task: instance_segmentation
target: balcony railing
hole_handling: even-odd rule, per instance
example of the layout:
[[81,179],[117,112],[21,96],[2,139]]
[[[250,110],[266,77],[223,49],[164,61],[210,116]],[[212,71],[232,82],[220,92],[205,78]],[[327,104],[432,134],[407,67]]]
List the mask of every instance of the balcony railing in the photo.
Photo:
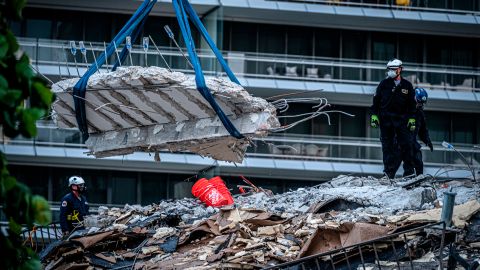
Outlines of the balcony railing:
[[[224,51],[223,54],[235,74],[248,78],[281,79],[287,79],[318,82],[345,83],[375,86],[379,81],[385,77],[385,61],[380,61],[285,55],[261,53],[231,52]],[[94,63],[93,54],[98,58],[104,50],[103,43],[94,43],[84,42],[87,46],[86,63],[83,56],[78,51],[75,57],[71,54],[67,41],[20,38],[19,40],[22,47],[30,56],[35,67],[47,67],[50,71],[49,75],[56,75],[62,77],[73,77],[83,74],[88,66]],[[480,69],[455,66],[428,65],[409,63],[405,63],[404,76],[416,85],[432,90],[475,91],[480,91]],[[140,46],[133,46],[130,63],[130,56],[122,63],[126,65],[151,65],[166,67],[162,58],[153,47],[146,54]],[[186,60],[177,49],[169,47],[161,47],[160,49],[169,66],[174,70],[189,73],[193,73]],[[214,55],[207,51],[198,50],[204,71],[208,75],[222,76],[224,75]],[[108,69],[116,61],[117,55],[113,54],[108,60]],[[124,46],[119,45],[118,51]]]
[[[382,164],[382,154],[381,145],[378,138],[335,137],[331,136],[303,135],[286,134],[284,135],[272,135],[262,139],[255,139],[255,146],[249,148],[247,152],[247,157],[257,157],[273,159],[283,159],[307,161],[322,161],[356,163],[367,164]],[[4,141],[0,137],[0,143],[21,145],[46,146],[54,147],[81,148],[86,148],[80,141],[81,137],[79,131],[74,129],[59,129],[54,126],[52,122],[46,121],[42,121],[38,126],[38,134],[34,141],[19,137],[10,141]],[[458,153],[450,149],[443,148],[440,142],[434,142],[434,152],[427,151],[423,151],[424,161],[426,165],[441,167],[449,165],[464,167],[467,166]],[[466,158],[468,163],[478,167],[480,164],[480,148],[474,146],[469,144],[455,144],[455,148],[459,152]]]
[[480,2],[473,0],[463,0],[461,1],[449,0],[375,0],[266,0],[269,1],[293,2],[298,3],[321,4],[343,6],[363,7],[399,10],[424,11],[429,12],[451,13],[454,14],[471,14],[476,15],[480,14]]

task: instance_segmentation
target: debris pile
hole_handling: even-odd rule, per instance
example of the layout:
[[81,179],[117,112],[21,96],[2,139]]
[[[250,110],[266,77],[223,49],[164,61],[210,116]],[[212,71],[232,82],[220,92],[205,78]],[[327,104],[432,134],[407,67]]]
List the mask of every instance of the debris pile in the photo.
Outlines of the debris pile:
[[[157,152],[161,150],[178,151],[188,151],[219,160],[241,162],[252,137],[262,137],[267,135],[269,131],[280,126],[276,114],[275,106],[260,98],[252,96],[241,86],[221,78],[208,78],[206,83],[216,101],[238,130],[245,138],[237,139],[230,136],[215,112],[196,88],[195,78],[179,72],[171,72],[164,68],[131,66],[132,67],[120,67],[114,72],[93,74],[89,79],[85,98],[86,104],[86,115],[90,136],[86,144],[94,156],[101,157],[129,154],[135,151]],[[55,112],[54,118],[59,128],[77,128],[72,92],[78,78],[56,82],[51,88],[57,95],[57,100],[52,107]]]
[[[100,207],[97,215],[88,217],[85,221],[86,229],[76,231],[66,239],[50,245],[40,254],[46,269],[83,265],[104,269],[126,267],[133,269],[257,269],[299,260],[312,255],[354,245],[438,221],[441,203],[438,199],[444,190],[458,189],[459,205],[455,206],[453,223],[458,231],[457,237],[472,256],[478,256],[480,239],[478,232],[480,221],[479,185],[475,184],[468,186],[468,182],[452,182],[439,186],[424,183],[419,186],[402,187],[405,183],[384,182],[371,177],[340,176],[327,183],[316,186],[274,195],[259,193],[235,197],[235,205],[218,209],[201,205],[197,200],[189,199],[166,201],[142,207],[126,205],[123,209]],[[453,242],[455,238],[442,237],[433,232],[426,233],[409,233],[407,237],[392,240],[404,258],[408,256],[415,260],[415,266],[426,265],[438,265],[437,250],[443,238]],[[375,252],[382,253],[381,257],[392,249],[387,245],[375,246]],[[388,259],[381,260],[387,270],[390,263]]]

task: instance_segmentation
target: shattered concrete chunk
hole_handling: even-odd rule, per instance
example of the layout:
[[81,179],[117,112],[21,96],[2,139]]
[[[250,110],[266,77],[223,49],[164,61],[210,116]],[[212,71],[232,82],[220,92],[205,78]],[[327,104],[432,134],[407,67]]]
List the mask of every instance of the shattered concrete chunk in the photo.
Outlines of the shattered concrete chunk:
[[[207,78],[206,83],[216,101],[238,130],[245,138],[239,139],[233,138],[226,130],[215,112],[197,89],[194,77],[178,72],[171,72],[163,68],[130,66],[132,67],[119,67],[115,72],[97,73],[89,78],[85,99],[89,138],[86,143],[93,156],[104,157],[129,154],[138,151],[158,153],[161,149],[173,152],[188,151],[219,160],[241,162],[252,137],[265,137],[269,131],[280,126],[275,107],[263,99],[251,96],[243,87],[222,78]],[[53,107],[55,114],[54,120],[60,128],[77,128],[72,90],[78,79],[69,79],[55,83],[52,87],[58,98]]]
[[[108,268],[119,268],[136,259],[134,268],[159,269],[257,269],[297,260],[302,257],[353,245],[389,234],[394,231],[421,226],[426,222],[436,223],[439,219],[440,208],[424,211],[422,205],[437,205],[439,194],[448,189],[431,183],[425,186],[410,186],[408,190],[394,183],[384,183],[372,177],[340,176],[331,181],[314,187],[303,188],[272,196],[258,195],[235,195],[235,205],[219,209],[210,209],[194,199],[170,200],[146,206],[126,205],[122,208],[104,208],[89,219],[110,220],[109,224],[103,228],[95,227],[76,232],[75,237],[54,243],[41,257],[45,269],[71,267],[71,262],[63,259],[62,254],[69,254],[68,260],[75,260],[76,264],[99,268],[101,264]],[[461,192],[459,200],[454,211],[454,224],[459,228],[471,220],[471,225],[457,234],[463,246],[472,250],[469,258],[478,258],[478,233],[476,219],[480,210],[477,194],[480,189],[479,185],[471,185],[472,192]],[[428,252],[433,251],[437,255],[440,236],[429,230],[427,234],[422,230],[416,234],[409,232],[407,236],[408,246],[418,250],[412,253],[414,264],[420,268],[438,265],[438,261],[432,261]],[[301,204],[315,210],[338,199],[356,203],[361,206],[341,208],[325,208],[319,213],[302,213],[298,208]],[[381,261],[382,269],[395,269],[399,267],[391,260]],[[378,253],[389,252],[390,247],[382,242],[377,245]],[[410,266],[401,261],[402,268]],[[329,266],[328,257],[324,263]],[[399,239],[402,247],[404,239]],[[186,216],[189,220],[180,220]]]

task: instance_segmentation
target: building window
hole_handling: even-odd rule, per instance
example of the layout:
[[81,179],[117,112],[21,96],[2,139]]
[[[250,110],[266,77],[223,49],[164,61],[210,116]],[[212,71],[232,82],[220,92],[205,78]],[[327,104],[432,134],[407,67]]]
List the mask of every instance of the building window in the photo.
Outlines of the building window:
[[286,42],[286,32],[284,27],[280,25],[259,25],[259,43],[258,52],[264,53],[268,53],[285,54],[287,49],[285,48]]
[[[257,24],[247,23],[234,22],[230,24],[231,30],[231,37],[230,50],[234,51],[255,52],[257,51]],[[229,28],[225,27],[225,31]],[[227,36],[229,35],[224,35]]]
[[130,172],[114,172],[111,177],[112,195],[112,204],[136,204],[137,192],[137,174]]
[[142,194],[141,203],[144,205],[153,203],[157,203],[161,200],[167,199],[168,194],[167,193],[168,186],[169,182],[169,174],[149,173],[142,173],[141,178],[141,196]]
[[411,35],[403,34],[399,36],[398,53],[399,53],[398,57],[404,62],[417,63],[423,63],[423,54],[424,40],[423,36],[417,35]]
[[396,36],[392,34],[386,33],[372,33],[372,60],[378,60],[385,61],[389,59],[393,58],[397,56],[396,51]]
[[344,30],[342,33],[342,58],[351,59],[366,59],[366,51],[367,37],[366,32],[348,30]]
[[450,141],[450,114],[441,112],[430,112],[426,111],[426,117],[427,127],[429,130],[430,137],[432,141],[442,142],[443,141]]
[[52,38],[52,21],[48,20],[38,19],[27,19],[26,22],[26,30],[25,35],[26,37],[39,38],[43,38],[48,39]]
[[320,57],[325,57],[338,58],[340,53],[340,35],[341,31],[333,29],[327,29],[317,28],[315,31],[315,50],[314,55]]
[[290,55],[300,55],[309,56],[313,55],[312,47],[313,43],[313,31],[311,28],[295,26],[291,26],[287,28],[287,53]]

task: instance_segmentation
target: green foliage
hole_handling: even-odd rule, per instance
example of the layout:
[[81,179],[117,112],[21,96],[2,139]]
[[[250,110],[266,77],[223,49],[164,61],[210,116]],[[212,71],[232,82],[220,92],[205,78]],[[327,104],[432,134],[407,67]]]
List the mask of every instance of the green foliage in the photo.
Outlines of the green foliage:
[[[30,58],[21,51],[16,39],[9,29],[7,20],[21,19],[21,12],[26,3],[26,0],[7,0],[0,3],[0,126],[5,136],[13,138],[19,135],[29,138],[35,137],[37,133],[36,121],[46,115],[55,97],[44,80],[35,75],[30,65]],[[42,269],[41,265],[37,255],[31,249],[24,246],[19,235],[24,228],[32,229],[33,226],[46,225],[51,222],[51,214],[49,204],[42,196],[32,195],[28,187],[21,183],[17,182],[15,178],[9,174],[5,156],[0,151],[0,202],[3,206],[3,211],[9,222],[8,233],[0,232],[0,247],[2,258],[0,262],[0,269]]]

